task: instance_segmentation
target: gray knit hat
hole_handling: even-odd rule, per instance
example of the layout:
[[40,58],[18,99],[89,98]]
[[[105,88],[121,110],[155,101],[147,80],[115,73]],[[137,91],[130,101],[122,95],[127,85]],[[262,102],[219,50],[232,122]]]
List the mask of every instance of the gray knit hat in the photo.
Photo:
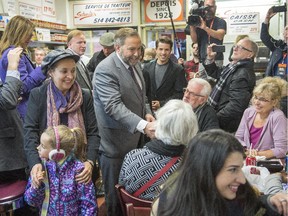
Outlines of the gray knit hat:
[[100,38],[99,42],[102,46],[106,46],[109,47],[114,45],[114,38],[115,34],[111,32],[107,32],[103,34]]

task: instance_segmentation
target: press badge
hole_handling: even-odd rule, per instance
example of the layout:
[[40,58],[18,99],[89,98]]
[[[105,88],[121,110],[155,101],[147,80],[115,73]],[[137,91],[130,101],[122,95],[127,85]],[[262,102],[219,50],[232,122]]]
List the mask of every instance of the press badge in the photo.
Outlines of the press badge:
[[280,76],[284,76],[286,71],[287,65],[288,64],[283,63],[279,63],[278,66],[278,72]]

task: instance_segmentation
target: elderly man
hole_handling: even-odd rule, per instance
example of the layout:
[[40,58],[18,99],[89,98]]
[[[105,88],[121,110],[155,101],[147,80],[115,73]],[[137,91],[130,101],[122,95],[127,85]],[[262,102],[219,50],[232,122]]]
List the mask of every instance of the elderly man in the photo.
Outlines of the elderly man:
[[86,40],[85,36],[83,32],[79,30],[72,30],[68,35],[67,40],[67,44],[68,48],[67,49],[70,53],[75,54],[80,56],[80,60],[78,61],[76,65],[76,69],[77,73],[76,80],[81,87],[82,88],[88,89],[92,92],[92,85],[88,70],[85,65],[86,65],[83,61],[82,59],[86,50]]
[[208,98],[211,92],[211,87],[209,83],[205,80],[201,78],[194,78],[189,81],[187,86],[188,87],[184,89],[184,92],[183,101],[190,104],[192,107],[196,115],[198,120],[199,132],[205,131],[211,129],[215,129],[219,128],[219,125],[217,115],[214,109],[209,105],[207,103]]
[[220,128],[229,132],[235,132],[237,129],[244,111],[248,106],[256,80],[255,74],[253,68],[254,62],[254,58],[257,54],[258,50],[257,44],[248,38],[244,38],[237,43],[233,48],[232,61],[226,66],[222,68],[216,66],[214,61],[216,53],[211,51],[214,44],[209,45],[207,49],[207,57],[204,66],[209,76],[217,79],[217,83],[209,97],[208,102],[217,112]]
[[105,32],[100,38],[99,42],[100,44],[103,48],[101,51],[95,52],[87,65],[87,67],[89,71],[91,79],[92,81],[95,71],[95,70],[98,64],[113,52],[114,52],[114,38],[115,34],[111,32]]

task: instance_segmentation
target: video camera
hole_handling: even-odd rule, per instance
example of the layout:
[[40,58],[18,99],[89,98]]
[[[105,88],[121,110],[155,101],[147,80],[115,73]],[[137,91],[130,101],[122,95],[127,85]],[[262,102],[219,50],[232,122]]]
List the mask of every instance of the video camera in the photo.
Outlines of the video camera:
[[206,14],[209,10],[209,8],[207,5],[205,8],[204,4],[204,1],[201,0],[200,2],[197,0],[192,0],[191,3],[191,8],[189,14],[191,15],[188,18],[188,20],[187,24],[193,26],[200,26],[201,24],[201,17],[204,21],[205,20]]

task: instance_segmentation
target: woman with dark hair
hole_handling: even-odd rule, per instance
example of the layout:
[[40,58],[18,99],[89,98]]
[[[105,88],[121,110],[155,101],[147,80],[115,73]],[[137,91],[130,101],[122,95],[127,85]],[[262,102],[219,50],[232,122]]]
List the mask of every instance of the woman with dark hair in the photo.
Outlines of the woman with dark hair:
[[[179,169],[168,180],[164,186],[163,190],[153,206],[152,215],[159,215],[164,216],[169,215],[186,216],[227,216],[231,215],[235,216],[274,215],[278,215],[277,211],[281,214],[287,215],[288,199],[287,195],[279,193],[273,196],[264,196],[258,197],[254,190],[246,180],[241,168],[243,164],[243,148],[237,139],[232,135],[223,131],[215,129],[197,134],[188,145],[189,147],[184,157],[183,162]],[[276,206],[278,210],[272,209],[272,205]]]

